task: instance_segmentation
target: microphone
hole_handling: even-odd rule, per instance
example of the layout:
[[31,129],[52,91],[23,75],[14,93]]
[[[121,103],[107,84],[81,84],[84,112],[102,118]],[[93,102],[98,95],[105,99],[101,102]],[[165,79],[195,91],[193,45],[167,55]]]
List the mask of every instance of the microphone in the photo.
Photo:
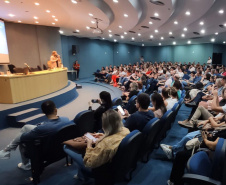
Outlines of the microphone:
[[30,69],[29,65],[26,63],[23,64],[28,67]]

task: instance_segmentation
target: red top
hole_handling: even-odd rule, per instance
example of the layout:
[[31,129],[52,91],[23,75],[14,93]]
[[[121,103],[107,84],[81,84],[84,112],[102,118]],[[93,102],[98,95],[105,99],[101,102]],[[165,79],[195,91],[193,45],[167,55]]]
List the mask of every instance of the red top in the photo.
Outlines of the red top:
[[80,68],[80,64],[76,64],[76,63],[73,65],[74,69],[79,69]]

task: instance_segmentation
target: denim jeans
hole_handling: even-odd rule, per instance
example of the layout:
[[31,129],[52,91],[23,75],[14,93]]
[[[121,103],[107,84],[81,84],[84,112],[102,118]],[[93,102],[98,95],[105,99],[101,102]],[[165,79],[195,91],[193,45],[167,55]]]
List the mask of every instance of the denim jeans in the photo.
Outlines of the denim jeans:
[[176,156],[177,152],[182,151],[183,151],[185,146],[187,142],[188,141],[192,139],[197,135],[201,134],[201,133],[198,129],[198,131],[191,132],[189,133],[180,140],[177,144],[172,146],[173,155]]

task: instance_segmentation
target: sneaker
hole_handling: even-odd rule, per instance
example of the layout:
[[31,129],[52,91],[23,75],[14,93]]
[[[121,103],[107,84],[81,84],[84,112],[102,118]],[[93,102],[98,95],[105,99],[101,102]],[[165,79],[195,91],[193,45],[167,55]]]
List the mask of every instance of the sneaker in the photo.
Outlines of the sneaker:
[[18,168],[25,170],[25,171],[30,170],[31,170],[31,164],[29,163],[25,165],[23,163],[19,163],[18,166]]
[[178,121],[178,124],[183,124],[188,122],[190,120],[187,119],[183,121]]
[[10,157],[10,152],[9,151],[1,150],[0,153],[0,159],[9,159]]
[[180,126],[187,128],[194,128],[194,124],[192,120],[190,120],[190,121],[182,123],[180,123],[178,122]]
[[161,147],[163,151],[166,155],[168,159],[172,159],[172,149],[168,148],[170,147],[170,145],[160,144]]
[[174,185],[174,183],[169,180],[167,181],[167,185]]

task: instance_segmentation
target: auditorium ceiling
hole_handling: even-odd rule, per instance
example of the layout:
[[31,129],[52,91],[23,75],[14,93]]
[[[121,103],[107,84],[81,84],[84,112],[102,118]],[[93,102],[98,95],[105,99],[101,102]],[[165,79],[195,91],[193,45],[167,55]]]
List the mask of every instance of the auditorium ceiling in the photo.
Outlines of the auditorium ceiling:
[[105,40],[116,42],[126,43],[143,46],[183,45],[188,44],[210,43],[225,44],[226,40],[226,0],[136,0],[49,0],[0,0],[0,17],[6,21],[14,22],[20,24],[29,24],[49,26],[59,27],[59,30],[62,35],[82,37]]

